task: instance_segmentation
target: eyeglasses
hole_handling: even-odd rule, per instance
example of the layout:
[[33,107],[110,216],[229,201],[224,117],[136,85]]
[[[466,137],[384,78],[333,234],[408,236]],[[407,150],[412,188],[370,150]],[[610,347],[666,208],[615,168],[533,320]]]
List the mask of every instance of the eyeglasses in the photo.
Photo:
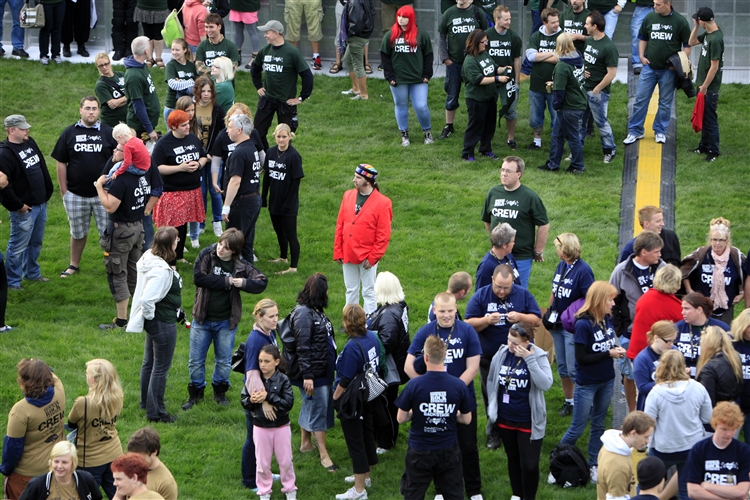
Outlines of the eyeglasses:
[[497,285],[494,283],[492,283],[492,286],[493,290],[504,291],[510,291],[512,288],[512,284],[509,286],[501,286]]
[[481,43],[479,44],[484,44],[484,45],[488,44],[488,40],[483,40],[479,42]]
[[501,168],[501,174],[507,174],[518,173],[518,170],[511,170],[509,169]]
[[97,63],[97,67],[100,68],[100,69],[111,65],[111,62],[107,61],[109,62],[98,64]]
[[668,345],[672,344],[676,341],[676,337],[675,337],[668,339],[663,338],[659,337],[661,341]]

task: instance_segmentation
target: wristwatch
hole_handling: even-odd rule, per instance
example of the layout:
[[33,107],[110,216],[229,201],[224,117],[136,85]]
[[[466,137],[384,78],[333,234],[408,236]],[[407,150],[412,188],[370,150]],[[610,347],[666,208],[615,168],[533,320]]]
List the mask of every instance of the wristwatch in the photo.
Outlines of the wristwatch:
[[533,254],[536,257],[541,257],[543,254],[543,252],[534,251]]

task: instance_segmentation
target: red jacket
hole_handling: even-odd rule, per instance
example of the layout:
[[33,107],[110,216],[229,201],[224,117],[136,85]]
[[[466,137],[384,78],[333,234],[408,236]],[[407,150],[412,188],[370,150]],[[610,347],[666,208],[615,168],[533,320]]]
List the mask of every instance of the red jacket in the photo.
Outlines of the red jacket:
[[628,346],[627,357],[632,360],[645,348],[648,346],[647,333],[655,322],[662,320],[669,320],[676,323],[677,322],[683,320],[682,311],[682,302],[675,295],[662,292],[652,288],[645,293],[636,303],[636,307],[629,347]]
[[357,196],[357,189],[352,189],[344,193],[337,220],[334,243],[333,260],[342,259],[344,263],[360,264],[366,259],[374,266],[385,254],[390,238],[393,213],[391,200],[382,194],[378,190],[374,190],[360,210],[359,214],[355,215],[355,208]]

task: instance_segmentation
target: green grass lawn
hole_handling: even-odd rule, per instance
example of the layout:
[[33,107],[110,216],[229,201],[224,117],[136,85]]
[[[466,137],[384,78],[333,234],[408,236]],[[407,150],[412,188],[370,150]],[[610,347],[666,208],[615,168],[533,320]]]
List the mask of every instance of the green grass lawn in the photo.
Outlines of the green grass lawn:
[[[488,188],[499,182],[499,163],[484,158],[470,165],[459,160],[466,117],[463,103],[456,116],[457,135],[429,146],[422,145],[416,117],[411,113],[412,147],[401,148],[389,90],[383,80],[369,80],[370,100],[353,102],[339,94],[349,88],[348,80],[316,76],[313,97],[299,107],[300,127],[294,145],[302,155],[306,178],[302,181],[299,226],[302,253],[298,275],[274,276],[284,265],[266,263],[279,255],[276,240],[266,210],[261,211],[256,239],[259,268],[270,276],[266,295],[279,303],[281,316],[288,314],[306,277],[317,270],[328,274],[330,286],[329,316],[338,330],[345,292],[340,267],[331,260],[336,215],[343,191],[350,188],[355,165],[366,161],[379,169],[381,191],[393,200],[393,240],[378,270],[394,272],[401,280],[410,309],[412,334],[425,323],[427,308],[435,294],[445,289],[449,275],[462,269],[472,274],[490,244],[479,215]],[[118,368],[127,399],[118,426],[123,443],[137,429],[146,425],[145,412],[139,409],[139,372],[143,349],[143,335],[98,331],[97,324],[112,321],[115,311],[95,237],[86,248],[79,273],[66,281],[56,277],[69,263],[69,228],[58,189],[51,199],[41,266],[50,283],[24,283],[25,291],[9,293],[7,321],[15,330],[0,337],[0,414],[2,419],[22,394],[14,382],[16,361],[26,356],[46,359],[64,383],[69,403],[86,392],[84,362],[95,357],[108,358]],[[705,242],[709,219],[721,215],[733,221],[734,244],[746,251],[750,241],[746,204],[750,174],[745,166],[750,132],[746,119],[750,98],[747,85],[724,85],[719,106],[723,155],[712,165],[687,152],[699,142],[688,124],[693,102],[678,94],[678,116],[676,228],[685,254]],[[166,408],[179,417],[177,424],[156,426],[162,436],[162,457],[179,483],[181,499],[254,498],[240,486],[240,455],[245,436],[245,418],[239,403],[240,375],[232,374],[231,407],[217,407],[210,398],[187,413],[179,409],[186,396],[189,331],[180,327],[175,359],[167,385]],[[598,280],[609,278],[617,253],[623,147],[620,143],[615,163],[604,165],[598,139],[586,141],[586,175],[576,176],[538,172],[535,167],[547,160],[549,130],[545,130],[544,153],[519,151],[529,167],[522,181],[540,194],[547,207],[552,230],[544,264],[534,264],[530,288],[542,306],[547,304],[555,264],[554,235],[567,231],[576,232]],[[42,148],[54,180],[55,161],[49,156],[60,132],[78,119],[79,98],[92,93],[97,74],[93,65],[41,66],[35,61],[0,60],[0,115],[23,113],[32,125],[31,134]],[[294,456],[301,499],[327,499],[347,489],[342,480],[352,469],[339,426],[328,434],[332,459],[343,468],[337,475],[325,473],[314,453]],[[570,491],[546,485],[548,456],[570,423],[556,415],[562,399],[559,381],[548,393],[549,418],[541,462],[542,475],[539,498],[588,499],[595,497],[594,487]],[[396,449],[382,456],[373,474],[372,498],[397,498],[408,426],[403,426]],[[484,450],[484,436],[479,436],[485,499],[506,499],[511,496],[504,452]],[[617,142],[626,137],[626,86],[615,84],[609,114]],[[444,125],[442,79],[430,83],[430,105],[435,136]],[[531,141],[526,84],[520,100],[517,141],[523,148]],[[256,109],[257,95],[246,72],[237,76],[237,99]],[[236,339],[243,342],[252,325],[251,308],[260,297],[244,296],[244,315]],[[183,307],[190,311],[194,293],[190,266],[179,265],[184,280]],[[505,130],[496,133],[494,152],[501,157],[512,153],[505,145]],[[161,70],[151,69],[162,99],[166,91]],[[6,214],[1,214],[0,241],[7,242],[9,227]],[[298,449],[297,406],[293,411],[294,448]],[[216,241],[208,232],[200,237],[203,247]],[[185,257],[192,262],[198,253],[191,249]],[[480,408],[479,429],[487,424]],[[586,436],[577,443],[585,451]],[[277,487],[274,498],[283,498]]]

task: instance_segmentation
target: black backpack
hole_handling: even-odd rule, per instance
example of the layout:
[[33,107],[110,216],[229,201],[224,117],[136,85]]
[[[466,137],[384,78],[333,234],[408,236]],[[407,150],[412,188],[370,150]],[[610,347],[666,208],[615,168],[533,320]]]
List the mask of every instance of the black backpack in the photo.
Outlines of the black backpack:
[[574,445],[564,443],[560,443],[550,454],[550,472],[556,480],[556,484],[564,488],[571,487],[586,486],[590,480],[589,469],[587,462],[582,452]]

